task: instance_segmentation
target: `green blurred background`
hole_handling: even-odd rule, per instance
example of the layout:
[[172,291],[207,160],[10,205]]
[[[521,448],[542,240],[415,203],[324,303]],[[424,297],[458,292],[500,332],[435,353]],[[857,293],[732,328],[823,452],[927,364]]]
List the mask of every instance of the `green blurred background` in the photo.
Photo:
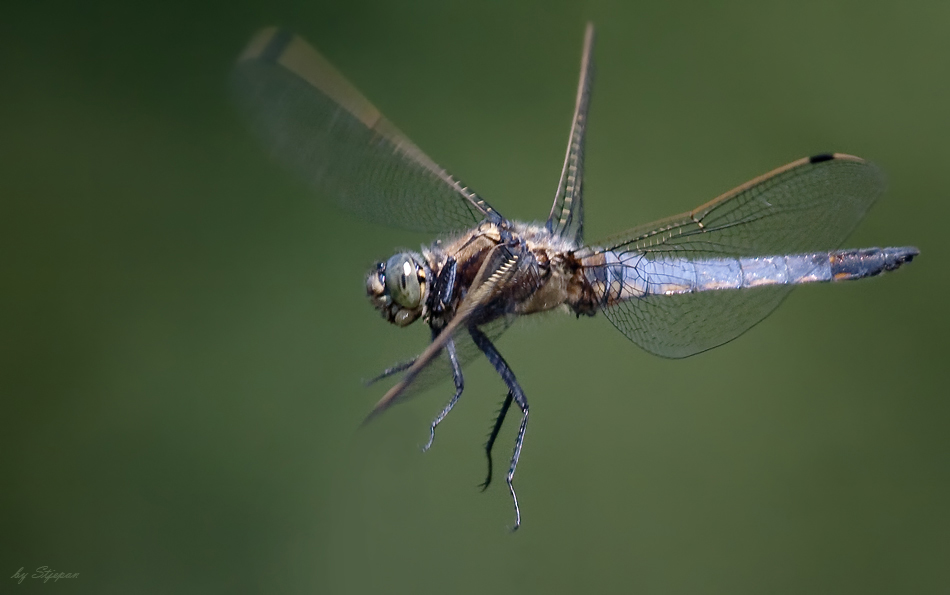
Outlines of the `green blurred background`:
[[[943,2],[652,3],[578,2],[356,2],[27,3],[3,8],[0,77],[0,389],[2,397],[0,556],[4,592],[165,593],[505,593],[615,591],[646,593],[947,593],[950,587],[950,403],[945,376],[948,355],[950,92],[950,4]],[[923,255],[907,269],[869,282],[801,288],[768,320],[728,346],[682,361],[661,360],[636,348],[604,320],[549,316],[512,329],[499,344],[531,399],[532,418],[517,479],[524,528],[511,536],[512,506],[502,481],[479,494],[484,462],[481,447],[505,388],[484,362],[470,367],[464,399],[443,427],[432,452],[420,454],[430,420],[449,397],[448,386],[396,408],[366,429],[357,426],[384,389],[359,382],[425,345],[427,332],[385,325],[364,299],[363,275],[374,260],[428,240],[421,235],[373,227],[330,207],[268,158],[236,114],[228,95],[228,69],[252,32],[268,23],[289,26],[310,41],[425,151],[514,219],[545,217],[563,161],[585,20],[598,25],[597,72],[588,145],[587,236],[592,239],[694,206],[758,174],[804,155],[839,150],[875,160],[889,175],[890,188],[846,246],[918,245]],[[42,565],[81,576],[56,584],[5,578]],[[498,442],[496,462],[507,460],[516,424],[511,423]]]

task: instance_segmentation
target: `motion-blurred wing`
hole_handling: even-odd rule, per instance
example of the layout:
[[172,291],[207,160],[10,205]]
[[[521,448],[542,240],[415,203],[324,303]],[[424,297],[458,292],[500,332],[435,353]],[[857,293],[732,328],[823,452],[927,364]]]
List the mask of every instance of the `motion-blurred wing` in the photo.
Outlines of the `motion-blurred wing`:
[[575,109],[566,156],[551,212],[547,221],[547,229],[579,246],[583,245],[583,175],[585,142],[590,93],[593,82],[593,55],[594,29],[592,24],[588,23],[585,35]]
[[[835,249],[850,234],[885,187],[884,175],[876,166],[859,158],[841,153],[801,159],[759,177],[689,212],[637,228],[604,243],[602,247],[581,249],[577,254],[583,260],[610,250],[620,257],[640,253],[652,259],[707,259],[727,256],[744,257],[814,252]],[[720,345],[737,337],[765,317],[780,304],[793,286],[772,286],[757,288],[646,296],[621,302],[603,310],[608,319],[631,340],[654,354],[674,358],[685,357]]]
[[469,229],[486,218],[501,218],[488,204],[436,164],[386,119],[316,51],[300,38],[282,30],[268,27],[255,35],[235,65],[233,81],[238,101],[256,131],[276,158],[301,174],[319,191],[333,199],[342,207],[374,222],[422,231],[445,232]]

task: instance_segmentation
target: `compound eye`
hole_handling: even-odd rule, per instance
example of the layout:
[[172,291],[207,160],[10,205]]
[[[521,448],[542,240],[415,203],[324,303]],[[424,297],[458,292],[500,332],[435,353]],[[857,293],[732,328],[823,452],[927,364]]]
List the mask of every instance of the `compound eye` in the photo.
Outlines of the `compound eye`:
[[385,288],[384,264],[381,262],[367,275],[366,284],[367,295],[372,298],[375,298],[384,296]]
[[392,256],[387,262],[385,277],[385,283],[390,295],[395,302],[405,308],[412,309],[419,307],[421,300],[421,287],[417,273],[417,265],[409,254],[403,253]]

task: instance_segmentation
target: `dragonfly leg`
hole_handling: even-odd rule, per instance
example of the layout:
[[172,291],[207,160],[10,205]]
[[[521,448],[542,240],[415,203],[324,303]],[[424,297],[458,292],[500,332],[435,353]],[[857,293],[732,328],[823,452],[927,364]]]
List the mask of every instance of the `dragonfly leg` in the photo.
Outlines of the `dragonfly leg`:
[[440,273],[433,286],[434,299],[433,310],[437,313],[442,313],[450,302],[455,288],[457,265],[456,259],[449,255]]
[[458,361],[454,341],[453,339],[449,339],[445,345],[445,349],[451,365],[456,391],[453,397],[441,412],[431,423],[429,440],[422,450],[425,452],[431,447],[434,440],[436,427],[443,421],[458,401],[464,389],[464,385],[461,367]]
[[389,377],[393,375],[404,371],[411,367],[415,363],[415,359],[414,359],[396,364],[388,368],[378,375],[371,379],[363,382],[365,386],[369,386],[381,380]]
[[520,527],[521,521],[520,509],[513,485],[513,480],[523,444],[528,418],[528,403],[524,393],[507,363],[485,334],[473,326],[469,330],[476,345],[484,354],[508,387],[512,400],[518,405],[522,412],[522,419],[516,439],[508,473],[506,477],[508,487],[514,504],[516,519],[512,531],[516,530]]
[[485,445],[485,449],[488,463],[488,469],[486,479],[480,486],[484,492],[490,484],[492,479],[493,470],[492,449],[499,432],[502,426],[513,399],[513,393],[509,390],[506,397],[499,410],[492,430]]

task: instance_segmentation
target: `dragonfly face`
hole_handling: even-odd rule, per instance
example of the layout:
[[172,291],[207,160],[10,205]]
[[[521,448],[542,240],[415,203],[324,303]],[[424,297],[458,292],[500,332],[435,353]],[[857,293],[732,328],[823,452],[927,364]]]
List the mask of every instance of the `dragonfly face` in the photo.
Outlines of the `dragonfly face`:
[[388,321],[398,326],[407,326],[423,315],[425,302],[428,297],[428,287],[426,270],[421,255],[405,252],[393,256],[385,262],[378,262],[368,275],[366,283],[367,294],[373,306],[377,308]]
[[914,247],[838,249],[884,189],[883,175],[873,164],[848,154],[823,154],[795,161],[752,180],[691,211],[632,229],[605,241],[585,244],[583,230],[583,191],[585,135],[592,77],[593,27],[587,25],[570,139],[552,207],[544,225],[511,221],[435,163],[398,130],[309,45],[286,31],[266,29],[257,34],[239,59],[234,78],[237,95],[252,124],[273,153],[341,206],[379,223],[442,234],[443,238],[418,252],[400,252],[373,267],[366,279],[367,297],[389,322],[403,327],[421,319],[430,329],[432,342],[421,355],[387,369],[373,381],[399,376],[366,419],[441,379],[452,378],[456,390],[430,427],[428,450],[438,425],[456,404],[464,389],[462,366],[477,355],[490,361],[508,390],[486,447],[488,462],[487,488],[492,476],[492,447],[512,403],[519,407],[521,420],[506,479],[516,512],[515,529],[520,525],[520,507],[512,484],[528,421],[528,400],[509,365],[494,346],[494,341],[518,317],[556,308],[589,316],[601,311],[627,338],[654,354],[675,359],[695,354],[735,339],[775,309],[793,287],[802,284],[860,279],[896,269],[919,254]]

